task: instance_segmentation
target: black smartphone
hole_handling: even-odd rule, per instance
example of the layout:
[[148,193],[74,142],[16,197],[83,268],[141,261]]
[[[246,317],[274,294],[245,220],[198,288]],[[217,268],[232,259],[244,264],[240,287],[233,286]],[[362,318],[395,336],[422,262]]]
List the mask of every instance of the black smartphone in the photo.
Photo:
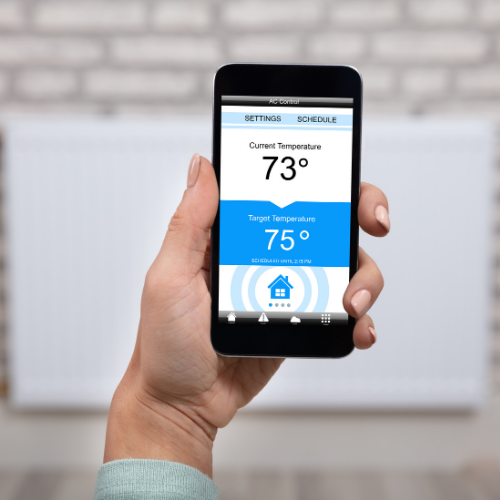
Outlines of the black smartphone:
[[212,297],[211,338],[214,349],[224,356],[333,358],[347,356],[353,349],[353,331],[355,320],[343,309],[342,298],[349,281],[357,270],[359,233],[357,215],[360,184],[360,154],[362,99],[362,81],[359,73],[350,66],[267,64],[228,64],[218,69],[214,81],[213,124],[213,163],[219,186],[220,205],[211,234],[211,291]]

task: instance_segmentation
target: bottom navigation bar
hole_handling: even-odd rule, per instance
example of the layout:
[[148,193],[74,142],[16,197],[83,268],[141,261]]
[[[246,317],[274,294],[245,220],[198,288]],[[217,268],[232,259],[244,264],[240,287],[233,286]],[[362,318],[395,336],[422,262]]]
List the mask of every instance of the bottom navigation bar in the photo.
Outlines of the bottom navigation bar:
[[347,313],[334,313],[278,312],[264,311],[266,312],[232,311],[219,311],[219,323],[224,323],[233,325],[240,324],[260,324],[264,326],[270,324],[290,324],[299,327],[303,325],[344,326],[348,325],[348,317]]

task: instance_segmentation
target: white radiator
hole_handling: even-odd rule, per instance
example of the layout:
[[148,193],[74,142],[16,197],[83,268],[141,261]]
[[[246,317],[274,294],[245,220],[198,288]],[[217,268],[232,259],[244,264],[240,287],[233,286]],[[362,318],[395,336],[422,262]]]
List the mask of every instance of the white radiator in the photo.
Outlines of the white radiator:
[[[11,400],[18,407],[107,407],[132,353],[139,317],[140,295],[145,274],[159,248],[170,218],[183,193],[190,156],[197,151],[210,158],[211,127],[209,118],[194,117],[186,119],[136,121],[100,120],[26,120],[9,122],[5,128],[5,183]],[[390,121],[367,121],[364,130],[363,180],[379,185],[389,196],[392,230],[385,240],[361,235],[362,245],[377,261],[386,278],[386,288],[371,313],[380,339],[372,350],[355,353],[343,360],[289,360],[249,408],[473,408],[484,402],[487,391],[487,347],[491,317],[493,206],[493,128],[489,123],[442,120]]]

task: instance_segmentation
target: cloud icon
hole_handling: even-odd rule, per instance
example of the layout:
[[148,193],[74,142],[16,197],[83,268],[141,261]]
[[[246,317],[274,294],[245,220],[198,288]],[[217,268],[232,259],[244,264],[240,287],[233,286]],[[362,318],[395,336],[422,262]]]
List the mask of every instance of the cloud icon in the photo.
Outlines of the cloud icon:
[[295,316],[293,316],[290,321],[292,322],[290,323],[296,324],[301,322],[300,318],[299,318]]

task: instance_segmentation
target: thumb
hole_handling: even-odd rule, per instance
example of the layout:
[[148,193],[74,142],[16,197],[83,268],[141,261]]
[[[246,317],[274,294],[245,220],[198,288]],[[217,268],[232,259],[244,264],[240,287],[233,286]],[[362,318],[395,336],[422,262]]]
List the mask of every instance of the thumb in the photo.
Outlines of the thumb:
[[198,273],[202,267],[210,233],[218,208],[218,188],[214,170],[210,162],[205,158],[195,153],[189,167],[187,185],[182,200],[170,222],[168,230],[157,260],[156,264],[167,268],[171,277],[173,273],[178,276],[190,279]]

